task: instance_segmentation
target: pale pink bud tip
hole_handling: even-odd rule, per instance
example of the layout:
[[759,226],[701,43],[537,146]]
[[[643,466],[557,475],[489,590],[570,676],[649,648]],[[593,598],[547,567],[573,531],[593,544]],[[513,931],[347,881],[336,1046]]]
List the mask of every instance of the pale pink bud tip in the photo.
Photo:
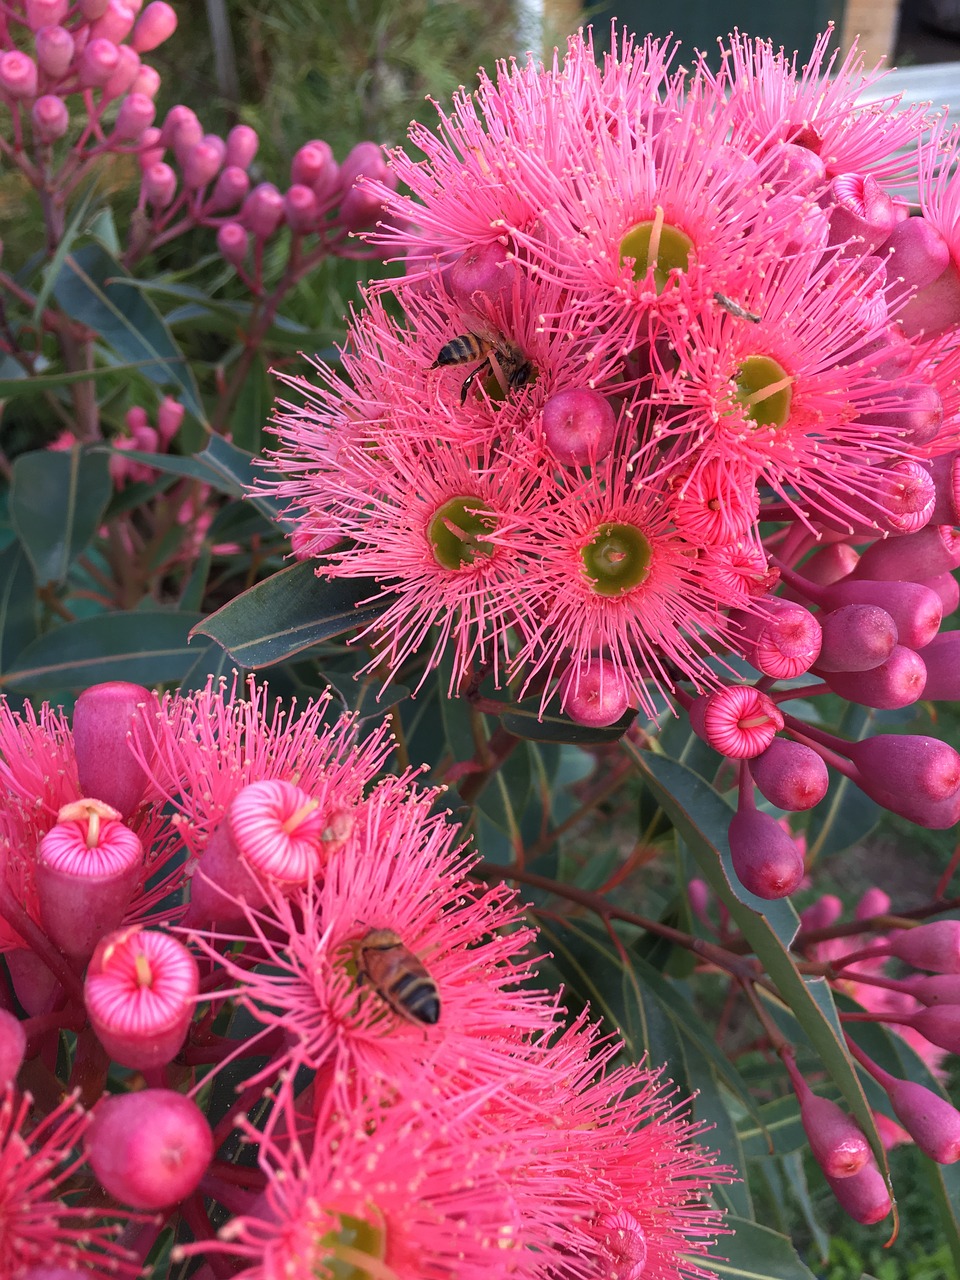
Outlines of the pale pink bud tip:
[[91,37],[105,39],[119,46],[133,30],[136,14],[133,6],[120,0],[109,0],[103,13],[91,27]]
[[648,1250],[645,1234],[639,1222],[629,1211],[622,1209],[615,1213],[605,1213],[598,1216],[597,1225],[601,1273],[612,1280],[641,1280],[646,1270]]
[[51,143],[63,137],[69,128],[69,112],[62,99],[54,95],[43,95],[34,102],[31,111],[31,118],[35,135],[42,143]]
[[827,1180],[833,1193],[841,1207],[851,1218],[864,1225],[872,1225],[882,1220],[891,1211],[892,1203],[886,1183],[876,1164],[871,1160],[857,1173],[850,1177],[836,1179],[828,1176]]
[[107,1052],[119,1064],[140,1070],[163,1065],[171,1060],[183,1043],[193,1012],[199,981],[199,970],[191,953],[176,939],[160,932],[133,927],[102,939],[90,960],[84,990],[85,1002],[91,1025]]
[[142,12],[135,25],[130,43],[138,53],[148,52],[156,48],[173,34],[177,26],[177,15],[173,8],[162,0],[153,0]]
[[124,98],[117,115],[114,132],[115,137],[121,141],[134,141],[141,138],[153,122],[157,110],[151,98],[143,93],[131,92]]
[[743,886],[758,897],[769,900],[785,897],[794,892],[799,886],[804,874],[804,860],[796,841],[769,813],[747,808],[735,814],[729,827],[729,842],[734,871]]
[[750,758],[758,755],[768,747],[784,724],[783,716],[776,704],[765,694],[751,686],[728,686],[713,693],[696,698],[690,710],[691,726],[702,739],[721,754],[735,758]]
[[915,967],[943,974],[960,974],[960,920],[943,920],[922,925],[894,934],[889,940],[890,952],[899,959]]
[[630,689],[620,668],[607,658],[582,661],[571,665],[562,677],[559,690],[562,708],[575,723],[591,727],[604,727],[616,723],[626,712],[630,704]]
[[235,266],[241,265],[247,256],[249,245],[248,233],[239,222],[227,222],[220,227],[217,234],[217,247],[222,257],[228,262]]
[[560,391],[545,401],[542,412],[542,428],[545,445],[554,458],[563,465],[590,465],[605,458],[612,448],[616,430],[616,418],[613,410],[606,398],[589,388],[577,388]]
[[50,79],[58,80],[66,74],[72,62],[75,46],[73,36],[65,28],[58,26],[50,26],[37,31],[35,42],[38,65]]
[[0,90],[10,98],[17,100],[35,98],[37,91],[38,73],[36,63],[27,55],[15,50],[11,50],[0,54]]
[[855,1175],[867,1164],[871,1157],[869,1142],[858,1126],[838,1105],[827,1099],[808,1093],[801,1100],[801,1120],[816,1161],[830,1178],[843,1179]]
[[302,884],[322,869],[321,842],[326,823],[318,802],[294,785],[280,780],[267,780],[249,784],[235,796],[227,812],[227,822],[237,850],[257,871],[289,887]]
[[69,0],[26,0],[25,9],[27,24],[31,30],[35,32],[44,27],[59,25],[68,12],[69,6]]
[[82,693],[77,702],[73,719],[73,734],[80,788],[85,796],[95,797],[113,806],[123,818],[129,818],[137,808],[147,784],[147,777],[142,766],[133,754],[128,737],[142,732],[145,710],[154,700],[146,687],[122,681],[115,681],[93,686]]
[[93,1121],[85,1139],[86,1157],[105,1190],[119,1202],[138,1209],[156,1210],[178,1203],[195,1190],[214,1156],[214,1138],[206,1117],[192,1099],[168,1089],[149,1089],[103,1097],[93,1111]]
[[751,773],[761,793],[778,808],[790,811],[804,811],[816,805],[825,795],[829,785],[829,775],[826,765],[814,750],[802,744],[775,738],[764,752],[750,760]]
[[25,1056],[27,1044],[26,1034],[22,1023],[11,1013],[0,1008],[0,1090],[15,1081]]

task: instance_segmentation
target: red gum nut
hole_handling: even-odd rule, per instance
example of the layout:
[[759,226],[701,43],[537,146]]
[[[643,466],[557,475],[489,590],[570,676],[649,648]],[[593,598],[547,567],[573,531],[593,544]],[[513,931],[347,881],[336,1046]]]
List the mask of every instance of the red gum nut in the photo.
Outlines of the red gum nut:
[[768,900],[786,897],[798,888],[804,874],[804,861],[796,842],[771,815],[759,810],[745,809],[736,813],[731,821],[729,831],[729,843],[734,869],[742,885],[758,897]]
[[508,256],[507,250],[498,240],[466,250],[450,267],[448,277],[449,284],[456,300],[463,309],[469,309],[476,293],[487,299],[497,300],[512,294],[516,268]]
[[960,787],[960,755],[945,742],[922,735],[877,735],[848,745],[846,753],[860,772],[876,785],[891,791],[905,793],[933,801],[948,800]]
[[[854,578],[901,583],[916,582],[960,567],[960,540],[950,524],[939,525],[931,523],[915,533],[883,539],[873,543],[861,556],[853,573]],[[883,599],[875,601],[889,607]]]
[[841,174],[833,179],[828,189],[827,199],[834,202],[830,210],[830,226],[829,245],[837,245],[852,241],[848,250],[857,255],[867,254],[887,240],[898,223],[893,201],[871,175]]
[[846,1178],[833,1178],[827,1175],[827,1181],[833,1193],[844,1212],[854,1220],[864,1225],[873,1225],[888,1215],[893,1205],[886,1183],[876,1163],[871,1159],[858,1173]]
[[937,1163],[950,1164],[960,1159],[960,1113],[944,1098],[922,1085],[904,1080],[893,1080],[886,1088],[893,1110],[920,1150]]
[[50,26],[37,31],[35,42],[37,61],[41,70],[53,80],[58,80],[66,74],[70,67],[74,55],[75,45],[73,37],[68,30],[60,26]]
[[607,658],[572,664],[561,679],[559,691],[563,710],[575,723],[591,727],[604,727],[616,723],[625,713],[630,704],[630,691],[619,668]]
[[804,811],[814,806],[825,796],[829,783],[829,774],[825,764],[816,751],[805,745],[776,737],[764,752],[749,761],[749,768],[754,781],[765,798],[779,808],[791,811]]
[[17,1017],[6,1010],[0,1009],[0,1089],[15,1082],[26,1053],[27,1039],[23,1025]]
[[83,795],[100,800],[116,809],[123,819],[128,819],[135,811],[143,796],[148,780],[143,768],[132,752],[129,737],[142,731],[145,707],[152,704],[153,696],[145,687],[127,682],[115,681],[93,686],[79,696],[73,715],[73,737],[80,788]]
[[866,604],[878,606],[888,613],[896,625],[898,644],[914,649],[924,648],[937,634],[943,617],[942,604],[936,593],[914,581],[865,580],[849,579],[818,590],[814,600],[829,611],[851,604]]
[[587,388],[573,388],[563,390],[551,396],[544,404],[542,412],[542,428],[545,445],[553,457],[563,465],[590,465],[605,458],[611,450],[616,432],[616,416],[608,400],[599,393]]
[[146,1089],[102,1098],[94,1108],[92,1123],[85,1137],[86,1158],[104,1189],[119,1202],[137,1209],[154,1210],[176,1204],[196,1190],[214,1155],[214,1139],[209,1123],[197,1104],[190,1098],[168,1089]]
[[859,1127],[836,1103],[807,1091],[801,1098],[799,1114],[814,1157],[828,1178],[840,1180],[852,1177],[867,1165],[871,1158],[869,1142]]
[[895,621],[885,609],[873,604],[849,604],[821,615],[819,619],[822,631],[822,646],[816,663],[818,671],[861,671],[874,669],[888,659],[899,638]]
[[913,704],[923,696],[926,677],[926,670],[923,659],[912,649],[897,645],[883,664],[869,671],[849,673],[825,672],[822,676],[830,689],[849,701],[879,709],[895,709]]
[[914,967],[942,974],[960,975],[960,920],[943,920],[922,925],[894,934],[888,941],[891,954]]

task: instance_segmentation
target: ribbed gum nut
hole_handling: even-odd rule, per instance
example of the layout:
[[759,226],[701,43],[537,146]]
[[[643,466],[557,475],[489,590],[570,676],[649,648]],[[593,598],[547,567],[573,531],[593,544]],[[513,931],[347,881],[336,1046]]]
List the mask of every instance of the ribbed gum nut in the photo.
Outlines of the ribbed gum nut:
[[792,836],[770,814],[754,809],[743,809],[736,813],[730,823],[729,842],[734,871],[743,886],[758,897],[769,900],[786,897],[797,889],[804,876],[804,860],[799,848]]
[[807,1091],[800,1101],[800,1118],[814,1157],[827,1176],[834,1179],[846,1179],[858,1173],[871,1160],[871,1150],[868,1140],[857,1124],[836,1103]]
[[912,975],[906,982],[909,994],[925,1005],[960,1005],[960,974],[935,974],[933,975]]
[[27,1037],[22,1023],[15,1015],[4,1009],[0,1009],[0,1090],[14,1083],[25,1056],[27,1045]]
[[316,230],[319,208],[315,194],[309,186],[294,183],[284,195],[284,220],[294,234],[302,235],[309,234]]
[[960,522],[960,454],[952,452],[925,461],[925,465],[929,470],[937,491],[937,500],[932,519],[933,523],[952,526]]
[[226,821],[238,853],[261,875],[291,890],[305,883],[321,871],[325,860],[322,842],[326,819],[318,801],[291,783],[280,780],[264,780],[247,785],[233,798],[227,811]]
[[845,495],[846,502],[863,512],[865,517],[864,532],[879,529],[885,532],[904,535],[913,533],[925,527],[932,517],[936,502],[936,489],[931,476],[922,463],[911,459],[900,459],[876,474],[875,503],[856,499],[852,501]]
[[943,920],[925,924],[896,933],[888,939],[891,954],[913,967],[943,974],[960,974],[960,920]]
[[775,738],[764,752],[750,760],[749,767],[754,781],[765,798],[778,808],[789,811],[803,811],[816,805],[825,796],[829,783],[829,775],[826,765],[817,753],[806,745],[779,738]]
[[44,27],[60,25],[69,10],[69,0],[27,0],[24,7],[27,24],[31,30],[35,32]]
[[146,1089],[103,1097],[94,1108],[92,1123],[85,1137],[85,1156],[104,1189],[119,1202],[136,1209],[157,1210],[177,1203],[196,1190],[214,1155],[214,1140],[210,1125],[200,1107],[190,1098],[168,1089]]
[[242,265],[248,255],[249,247],[249,235],[247,231],[240,223],[231,221],[223,224],[218,230],[216,239],[218,251],[225,260],[235,267]]
[[690,711],[691,727],[705,742],[723,755],[734,758],[751,758],[766,750],[784,724],[783,716],[774,702],[765,694],[751,686],[729,686],[695,699]]
[[120,1065],[141,1070],[161,1066],[171,1061],[182,1046],[194,1011],[199,984],[199,973],[196,961],[184,945],[170,935],[134,926],[101,939],[89,963],[83,993],[91,1026],[106,1051]]
[[135,141],[142,138],[146,130],[152,125],[156,113],[156,109],[152,99],[141,93],[131,92],[121,103],[116,120],[113,135],[118,141]]
[[475,294],[486,300],[502,300],[512,295],[516,273],[516,267],[510,258],[506,246],[495,240],[487,244],[474,246],[462,253],[449,268],[447,279],[455,300],[466,312],[476,303]]
[[62,989],[58,980],[33,950],[17,948],[4,953],[14,991],[18,1000],[30,1018],[52,1011],[58,999],[62,998]]
[[77,701],[73,718],[73,736],[80,789],[84,796],[99,799],[117,810],[124,820],[134,813],[142,798],[149,779],[131,750],[130,735],[139,740],[144,731],[145,713],[153,704],[153,695],[143,686],[121,681],[113,681],[93,686],[82,693]]
[[89,41],[80,54],[77,67],[79,83],[84,87],[95,88],[104,86],[116,70],[120,59],[117,45],[105,38],[96,38]]
[[870,777],[873,782],[887,790],[912,794],[934,801],[948,800],[960,787],[960,755],[944,741],[921,735],[890,735],[880,734],[849,744],[846,753],[861,773]]
[[875,1162],[871,1160],[857,1173],[851,1177],[838,1179],[828,1177],[827,1181],[841,1208],[855,1221],[864,1225],[871,1225],[880,1221],[888,1215],[893,1205],[886,1183]]
[[823,672],[823,678],[830,688],[848,701],[879,709],[895,709],[915,704],[924,694],[926,671],[923,659],[912,649],[897,644],[885,662],[869,671],[852,673]]
[[73,37],[69,31],[60,26],[50,26],[37,31],[35,43],[37,62],[41,70],[52,80],[59,80],[67,73],[73,60],[75,45]]
[[852,241],[848,250],[858,256],[872,252],[888,239],[897,225],[897,216],[894,202],[871,175],[843,174],[832,179],[826,199],[831,202],[829,244],[836,245]]
[[630,689],[620,668],[608,658],[596,658],[592,660],[587,659],[571,664],[561,679],[559,689],[562,710],[576,723],[592,727],[603,727],[616,723],[626,712],[630,704]]
[[174,9],[162,0],[153,0],[142,12],[136,22],[130,42],[132,47],[139,53],[150,52],[171,37],[177,27],[177,15]]
[[884,403],[892,400],[901,402],[899,407],[874,409],[864,416],[864,420],[898,432],[906,442],[914,446],[926,444],[936,439],[943,421],[943,401],[936,388],[926,383],[913,383],[884,393]]
[[816,662],[821,646],[821,624],[802,604],[774,597],[757,600],[753,611],[740,615],[740,630],[742,651],[745,658],[762,673],[777,679],[791,679],[807,671]]
[[284,211],[283,198],[275,186],[269,183],[260,183],[250,191],[243,203],[240,215],[240,221],[257,239],[266,239],[275,233],[283,221]]
[[615,1212],[599,1214],[596,1224],[599,1249],[597,1261],[600,1265],[599,1273],[611,1280],[641,1280],[646,1271],[648,1248],[644,1231],[638,1220],[625,1208]]
[[568,388],[560,391],[549,397],[543,405],[541,424],[545,446],[554,459],[566,466],[590,465],[602,460],[611,452],[616,431],[616,414],[606,397],[588,388]]
[[951,1164],[960,1159],[960,1114],[944,1097],[921,1085],[905,1080],[896,1080],[886,1088],[895,1114],[921,1151],[938,1164]]
[[237,166],[227,166],[219,174],[208,202],[208,207],[211,212],[221,212],[238,207],[246,197],[250,189],[250,179],[245,170]]
[[930,523],[916,533],[884,539],[874,543],[863,553],[854,571],[855,578],[901,583],[911,581],[915,582],[960,567],[960,538],[949,525],[938,525]]
[[182,170],[184,185],[191,190],[198,190],[209,184],[217,175],[222,165],[226,150],[224,140],[216,135],[208,134],[188,149],[183,161]]
[[934,1044],[951,1053],[960,1053],[960,1005],[943,1004],[922,1009],[910,1015],[908,1024]]
[[175,171],[167,164],[159,161],[143,171],[142,184],[144,195],[147,201],[153,208],[160,209],[164,208],[171,203],[176,192],[177,180]]
[[55,95],[43,95],[34,102],[30,112],[34,135],[38,141],[49,144],[58,140],[65,135],[69,127],[69,115],[67,107],[61,98]]
[[185,414],[185,406],[172,397],[168,396],[163,399],[159,407],[157,421],[158,438],[161,449],[166,450],[176,436],[182,424]]
[[16,50],[11,50],[0,54],[0,91],[11,100],[29,100],[36,97],[38,80],[37,64],[28,55]]
[[118,45],[122,43],[132,30],[137,17],[132,7],[120,0],[109,0],[106,8],[101,16],[92,25],[90,38],[101,38]]
[[899,639],[896,623],[886,610],[875,604],[847,604],[819,616],[822,633],[821,650],[816,664],[819,671],[845,671],[849,672],[871,670],[880,665],[888,659]]
[[258,135],[254,129],[246,125],[236,125],[227,134],[226,145],[225,165],[246,170],[255,158],[259,144]]
[[68,956],[84,961],[91,955],[100,938],[119,927],[140,880],[144,861],[143,847],[137,835],[123,824],[117,811],[97,800],[82,800],[63,807],[54,826],[40,839],[35,874],[42,926],[50,939]]
[[898,643],[914,649],[924,648],[937,634],[943,618],[942,604],[938,595],[915,581],[867,580],[857,577],[821,589],[812,597],[830,611],[850,604],[870,604],[880,607],[890,615],[896,626]]

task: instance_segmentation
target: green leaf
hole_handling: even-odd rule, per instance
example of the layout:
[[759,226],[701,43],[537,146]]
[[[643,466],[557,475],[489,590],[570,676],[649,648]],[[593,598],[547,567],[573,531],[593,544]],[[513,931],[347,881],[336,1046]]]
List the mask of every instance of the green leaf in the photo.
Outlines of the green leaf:
[[934,1198],[939,1210],[939,1220],[958,1275],[960,1275],[960,1169],[957,1164],[944,1166],[925,1159],[933,1189]]
[[503,762],[492,774],[477,796],[476,805],[488,818],[514,841],[518,840],[520,823],[531,789],[531,766],[526,742],[520,741]]
[[229,420],[229,430],[236,447],[258,453],[262,445],[263,428],[269,417],[274,397],[274,390],[266,362],[262,357],[256,356],[234,403]]
[[819,1217],[810,1196],[804,1165],[803,1155],[799,1150],[782,1157],[781,1164],[784,1175],[797,1202],[807,1226],[823,1261],[827,1259],[829,1252],[829,1236],[820,1224]]
[[111,495],[111,487],[107,457],[101,453],[75,447],[69,450],[42,450],[21,455],[14,463],[10,502],[11,521],[34,569],[39,584],[64,582],[72,560],[93,540]]
[[34,578],[29,561],[21,545],[15,542],[0,551],[0,672],[5,671],[34,639],[38,630],[37,603]]
[[725,1260],[711,1256],[708,1260],[710,1269],[728,1280],[817,1280],[814,1275],[799,1258],[789,1238],[749,1220],[730,1215],[725,1224],[735,1235],[722,1237],[713,1253],[726,1255]]
[[280,505],[276,500],[256,490],[253,486],[262,473],[260,468],[254,465],[256,456],[238,447],[221,436],[213,434],[210,438],[205,449],[197,458],[221,479],[213,482],[225,491],[243,495],[264,515],[273,522],[288,530],[294,527],[293,522],[281,518]]
[[355,714],[360,722],[369,719],[382,720],[390,708],[410,696],[410,690],[404,685],[391,683],[384,686],[381,678],[362,671],[365,655],[361,653],[351,652],[345,655],[323,660],[318,673],[326,684],[334,689],[344,709]]
[[635,721],[637,712],[631,709],[618,721],[610,726],[593,728],[577,724],[557,711],[549,711],[540,716],[540,698],[532,698],[511,705],[499,713],[504,728],[516,736],[535,741],[565,743],[583,746],[587,745],[611,743],[619,740]]
[[788,1154],[807,1146],[807,1139],[800,1120],[799,1107],[795,1094],[790,1094],[759,1107],[760,1124],[750,1118],[745,1119],[738,1129],[746,1158],[764,1158],[770,1155],[770,1139],[777,1154]]
[[24,369],[19,376],[0,377],[0,399],[21,398],[26,395],[38,395],[74,384],[145,369],[150,365],[155,365],[158,361],[152,360],[127,364],[104,366],[74,372],[28,375]]
[[694,1093],[691,1104],[691,1118],[697,1122],[704,1122],[711,1127],[703,1136],[704,1144],[717,1152],[720,1162],[730,1166],[737,1176],[737,1180],[727,1184],[715,1183],[714,1193],[717,1199],[727,1210],[745,1218],[754,1219],[754,1209],[745,1173],[746,1165],[740,1141],[715,1074],[704,1058],[697,1052],[683,1048],[687,1077]]
[[191,369],[160,314],[144,294],[123,285],[129,277],[123,266],[99,244],[92,243],[66,255],[52,285],[54,297],[67,315],[94,330],[123,361],[149,361],[144,366],[144,375],[161,386],[175,385],[178,397],[197,419],[205,420],[197,386]]
[[310,562],[301,562],[283,570],[241,594],[196,626],[195,631],[209,636],[227,650],[238,664],[248,669],[256,669],[283,661],[323,641],[375,620],[389,606],[390,598],[384,595],[370,602],[369,597],[377,588],[365,579],[319,579]]
[[65,624],[37,639],[22,652],[16,662],[0,679],[2,686],[26,692],[77,689],[106,680],[122,680],[147,685],[180,681],[197,660],[197,649],[188,647],[188,632],[201,620],[199,615],[160,611],[134,611],[127,613],[110,613]]

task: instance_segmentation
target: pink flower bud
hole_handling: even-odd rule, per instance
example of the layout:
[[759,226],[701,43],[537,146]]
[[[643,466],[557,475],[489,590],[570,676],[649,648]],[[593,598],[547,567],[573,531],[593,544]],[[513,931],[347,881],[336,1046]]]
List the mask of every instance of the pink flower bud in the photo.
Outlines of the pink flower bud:
[[960,1005],[943,1004],[922,1009],[910,1015],[906,1024],[912,1027],[928,1040],[951,1053],[960,1053]]
[[694,701],[690,711],[691,728],[709,745],[722,754],[734,758],[751,758],[766,750],[784,724],[783,716],[776,705],[767,695],[751,686],[727,686],[710,694],[702,695]]
[[857,920],[864,920],[890,912],[891,900],[888,894],[876,886],[870,886],[861,896],[858,902],[854,913]]
[[114,72],[103,86],[103,102],[113,101],[128,93],[131,89],[139,73],[140,67],[139,57],[128,45],[120,45],[118,49],[118,63]]
[[816,930],[828,927],[836,922],[843,913],[843,904],[838,896],[831,894],[824,894],[800,913],[801,928],[805,930]]
[[190,882],[190,902],[182,923],[188,927],[213,923],[239,925],[244,919],[243,903],[255,908],[263,905],[265,898],[264,889],[239,854],[225,819],[213,832],[191,875]]
[[143,173],[155,164],[162,162],[166,149],[160,142],[161,130],[151,125],[145,131],[140,140],[140,146],[138,152],[138,162]]
[[373,227],[382,212],[382,201],[380,196],[360,183],[350,189],[340,203],[338,220],[346,229],[355,232]]
[[869,671],[848,673],[844,672],[824,672],[822,677],[832,690],[849,701],[880,709],[896,709],[914,704],[923,696],[926,679],[926,669],[923,659],[912,649],[897,644],[885,662]]
[[294,183],[284,195],[284,218],[293,233],[301,235],[309,234],[316,231],[319,211],[317,201],[312,188]]
[[35,101],[31,109],[31,118],[35,137],[42,143],[52,143],[65,135],[69,127],[69,114],[66,106],[62,99],[55,95],[43,95]]
[[944,1097],[921,1085],[905,1080],[892,1080],[887,1090],[893,1110],[920,1150],[937,1163],[950,1164],[960,1159],[960,1114]]
[[133,28],[136,17],[134,10],[122,0],[109,0],[102,15],[91,26],[91,37],[104,39],[118,45],[124,41]]
[[169,110],[162,126],[161,136],[164,144],[177,152],[178,156],[181,150],[186,151],[203,137],[203,130],[197,115],[185,105],[179,104]]
[[466,250],[450,267],[447,278],[455,300],[463,310],[467,312],[480,301],[501,301],[512,297],[517,271],[505,247],[498,240]]
[[935,592],[940,597],[944,618],[952,615],[960,605],[960,582],[954,575],[947,573],[924,581],[920,584]]
[[207,206],[211,212],[220,212],[237,207],[245,198],[250,188],[250,180],[248,175],[243,169],[236,166],[229,166],[222,170],[218,177]]
[[886,610],[874,604],[848,604],[821,615],[822,645],[816,664],[819,671],[861,671],[874,669],[888,659],[899,638],[895,621]]
[[741,646],[745,658],[762,673],[778,679],[789,679],[808,671],[819,655],[821,644],[820,625],[816,618],[800,604],[775,597],[767,597],[756,602],[755,611],[739,615]]
[[898,407],[872,409],[864,415],[864,421],[881,425],[886,430],[897,431],[909,445],[918,446],[927,444],[935,440],[941,429],[943,418],[943,401],[936,388],[926,383],[919,382],[893,389],[884,397],[900,402]]
[[849,744],[845,752],[863,775],[867,775],[872,783],[891,792],[902,792],[934,801],[949,799],[960,787],[960,755],[945,742],[921,735],[886,735],[880,734]]
[[249,126],[241,124],[233,127],[227,135],[225,165],[246,170],[255,158],[259,145],[259,140],[256,131]]
[[822,188],[826,180],[826,167],[819,155],[806,147],[787,142],[778,142],[764,156],[764,177],[775,195],[787,194],[804,196]]
[[157,209],[161,209],[169,205],[175,196],[177,183],[176,174],[170,166],[160,161],[143,171],[142,185],[145,198],[150,205]]
[[955,825],[960,819],[960,791],[942,800],[932,800],[924,796],[902,790],[895,791],[882,787],[868,776],[860,776],[857,780],[858,787],[873,800],[891,812],[897,814],[922,827],[934,830],[946,829]]
[[592,658],[572,663],[561,678],[559,690],[562,710],[576,723],[592,727],[603,727],[616,723],[626,712],[630,704],[630,689],[619,666],[606,658]]
[[804,860],[796,841],[771,815],[757,809],[742,809],[733,816],[729,830],[729,842],[734,871],[743,886],[758,897],[768,900],[786,897],[797,889],[804,876]]
[[891,954],[913,967],[943,974],[960,974],[960,920],[948,919],[920,925],[914,928],[897,932],[887,939]]
[[207,135],[188,149],[183,160],[183,179],[185,187],[196,190],[205,187],[218,173],[222,164],[226,149],[224,141],[216,135]]
[[954,525],[960,522],[960,453],[950,452],[924,462],[936,486],[937,498],[932,520],[936,524]]
[[142,93],[153,100],[160,89],[161,80],[160,74],[152,67],[141,64],[137,76],[130,88],[132,92]]
[[249,248],[249,239],[248,234],[244,227],[238,222],[226,222],[217,231],[217,247],[222,257],[228,262],[235,266],[241,266],[247,256]]
[[815,1159],[828,1177],[835,1179],[845,1179],[857,1174],[871,1160],[871,1151],[868,1140],[857,1124],[838,1105],[807,1090],[800,1100],[801,1121]]
[[616,416],[608,400],[599,393],[587,388],[571,388],[557,392],[545,401],[542,412],[542,434],[547,449],[561,465],[592,465],[606,457],[612,448],[616,430]]
[[[935,525],[930,523],[916,533],[881,540],[872,544],[863,554],[857,564],[854,574],[857,579],[883,580],[890,582],[918,581],[960,567],[960,538],[949,525]],[[883,607],[888,607],[884,601],[879,600]]]
[[28,55],[16,50],[10,50],[0,54],[0,91],[9,98],[15,100],[27,100],[37,97],[38,74],[37,65]]
[[156,111],[155,105],[149,97],[140,93],[129,93],[121,104],[117,117],[113,135],[117,140],[134,141],[141,139],[154,120]]
[[91,955],[98,941],[107,933],[119,927],[140,880],[144,857],[140,839],[120,821],[119,812],[97,800],[82,800],[61,808],[56,824],[40,839],[36,875],[41,921],[48,936],[64,953],[82,963]]
[[711,894],[706,882],[698,878],[689,881],[687,885],[688,900],[693,914],[711,929],[715,927],[709,915],[709,909]]
[[768,748],[749,762],[751,774],[761,793],[778,808],[790,811],[803,811],[816,805],[825,796],[829,783],[829,775],[826,765],[813,749],[802,744],[775,737]]
[[108,6],[109,0],[80,0],[80,10],[84,17],[89,22],[93,22],[100,18],[106,11]]
[[348,190],[361,176],[375,179],[395,188],[398,180],[388,166],[383,147],[373,141],[364,141],[354,145],[340,166],[340,176],[343,189]]
[[262,183],[254,187],[244,201],[241,211],[240,218],[244,226],[258,239],[266,239],[275,233],[283,221],[284,209],[283,198],[275,186],[269,183]]
[[873,1225],[888,1215],[893,1206],[886,1183],[875,1162],[871,1159],[860,1171],[851,1177],[836,1179],[828,1176],[827,1181],[841,1208],[854,1220],[864,1225]]
[[148,781],[143,768],[131,750],[131,735],[139,742],[143,741],[146,715],[151,712],[155,701],[153,695],[143,686],[121,681],[113,681],[90,687],[78,697],[73,718],[73,736],[80,787],[83,794],[103,801],[117,810],[123,819],[128,819],[139,805]]
[[117,69],[121,57],[117,45],[104,38],[97,38],[89,41],[80,55],[78,63],[78,76],[81,84],[85,87],[103,87]]
[[75,46],[73,37],[69,31],[59,26],[44,27],[37,32],[35,40],[37,60],[40,70],[52,80],[59,80],[68,72],[73,59]]
[[120,1065],[141,1070],[167,1064],[181,1048],[191,1020],[199,985],[199,972],[195,959],[182,943],[167,934],[134,926],[101,939],[88,965],[84,994],[89,1021],[108,1054]]
[[923,657],[927,672],[927,679],[923,695],[931,701],[953,701],[960,700],[960,631],[950,631],[938,635],[925,647]]
[[891,292],[898,297],[913,294],[939,277],[950,263],[950,250],[945,240],[931,223],[922,217],[911,217],[897,224],[878,252],[887,259],[887,279],[897,284],[891,286]]
[[931,1006],[943,1004],[950,1005],[960,1005],[960,974],[945,974],[923,975],[910,975],[904,982],[910,995],[925,1005]]
[[322,869],[325,857],[322,839],[327,824],[318,802],[294,785],[280,780],[266,780],[249,784],[234,797],[227,811],[226,821],[235,846],[240,856],[261,875],[279,884],[284,890],[298,887],[317,875]]
[[42,27],[59,26],[69,10],[69,0],[26,0],[25,7],[25,13],[27,24],[31,31],[38,32]]
[[103,1188],[119,1202],[138,1209],[157,1210],[177,1203],[196,1190],[214,1155],[214,1138],[208,1121],[194,1100],[168,1089],[147,1089],[102,1097],[94,1109],[92,1124],[85,1137],[86,1157]]
[[16,1016],[4,1009],[0,1009],[0,1088],[5,1088],[15,1082],[26,1053],[27,1041],[26,1034],[22,1024]]
[[166,450],[179,431],[185,414],[185,406],[170,396],[166,396],[159,406],[157,423],[159,439],[161,449]]
[[62,998],[62,989],[57,978],[34,951],[21,948],[17,948],[4,953],[14,991],[19,1002],[30,1017],[37,1016],[52,1011],[58,1000]]
[[896,627],[899,644],[918,649],[924,648],[937,635],[942,619],[942,606],[938,595],[914,581],[872,581],[863,579],[858,576],[809,593],[812,599],[831,610],[852,604],[875,605],[890,615]]
[[892,200],[871,175],[843,174],[834,178],[830,184],[828,199],[833,202],[829,210],[830,224],[829,245],[838,245],[851,242],[846,251],[859,255],[869,254],[888,240],[897,224],[896,210]]
[[143,11],[136,23],[131,40],[132,47],[139,53],[150,52],[171,37],[177,27],[177,15],[172,6],[160,0],[153,0]]
[[822,548],[813,554],[802,566],[803,573],[808,581],[818,585],[828,585],[838,581],[852,571],[858,562],[859,556],[855,549],[845,542],[836,542]]
[[[925,337],[932,338],[955,326],[960,320],[960,275],[955,264],[952,260],[936,280],[920,289],[899,312],[898,321],[905,335],[909,338]],[[911,222],[921,220],[912,217]]]
[[321,140],[311,140],[295,153],[291,163],[291,183],[313,187],[318,183],[328,179],[331,171],[338,172],[338,167],[334,162],[332,150],[326,142]]

